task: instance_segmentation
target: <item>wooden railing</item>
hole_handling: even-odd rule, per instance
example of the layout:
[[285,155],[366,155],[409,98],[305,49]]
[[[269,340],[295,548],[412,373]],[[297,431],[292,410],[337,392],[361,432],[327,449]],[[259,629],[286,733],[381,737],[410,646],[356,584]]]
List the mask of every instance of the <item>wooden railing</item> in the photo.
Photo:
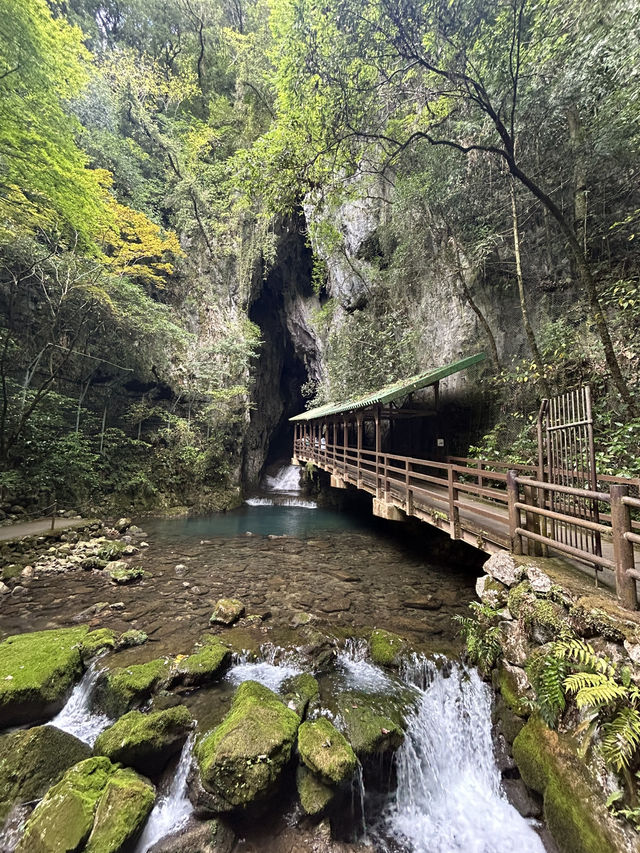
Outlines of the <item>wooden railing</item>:
[[[635,548],[640,545],[637,522],[632,521],[631,512],[640,509],[640,499],[629,494],[636,482],[613,477],[598,477],[599,483],[610,483],[608,491],[591,491],[537,480],[535,466],[513,466],[508,463],[452,457],[443,462],[337,445],[301,438],[294,441],[294,455],[300,462],[310,462],[360,489],[448,532],[455,539],[461,539],[490,552],[505,549],[521,554],[545,554],[550,550],[564,554],[600,569],[607,568],[614,572],[618,599],[624,607],[637,608],[636,580],[640,580],[640,572],[635,565]],[[575,498],[595,501],[610,512],[602,512],[598,521],[552,510],[551,493],[571,495]],[[602,543],[602,554],[595,553],[588,543],[596,534]]]

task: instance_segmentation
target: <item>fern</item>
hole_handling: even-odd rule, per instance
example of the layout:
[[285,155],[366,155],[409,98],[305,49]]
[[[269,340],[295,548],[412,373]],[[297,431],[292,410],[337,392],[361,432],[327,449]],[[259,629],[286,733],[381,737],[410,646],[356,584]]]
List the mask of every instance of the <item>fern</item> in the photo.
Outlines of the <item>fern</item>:
[[564,682],[568,672],[569,663],[552,653],[532,659],[527,667],[527,673],[535,691],[537,706],[544,721],[552,728],[556,726],[559,717],[565,709],[566,705],[564,686]]
[[485,675],[495,664],[502,653],[502,637],[500,629],[496,623],[500,617],[498,612],[490,606],[474,602],[469,605],[473,615],[469,617],[457,615],[452,618],[459,626],[460,633],[464,639],[469,660]]
[[617,771],[621,772],[629,767],[640,744],[640,713],[636,707],[623,707],[612,721],[605,724],[602,728],[602,751],[605,761]]

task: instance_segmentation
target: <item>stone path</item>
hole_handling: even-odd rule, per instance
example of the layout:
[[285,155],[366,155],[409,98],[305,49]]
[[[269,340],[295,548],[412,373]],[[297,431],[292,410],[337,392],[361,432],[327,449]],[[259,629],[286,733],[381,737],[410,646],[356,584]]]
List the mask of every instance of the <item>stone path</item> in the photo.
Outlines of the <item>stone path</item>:
[[[45,533],[51,530],[51,517],[28,522],[22,522],[0,527],[0,541],[8,541],[20,539],[26,536],[37,535],[41,533]],[[79,527],[87,523],[87,519],[81,518],[68,519],[62,518],[56,519],[54,529],[58,532]]]

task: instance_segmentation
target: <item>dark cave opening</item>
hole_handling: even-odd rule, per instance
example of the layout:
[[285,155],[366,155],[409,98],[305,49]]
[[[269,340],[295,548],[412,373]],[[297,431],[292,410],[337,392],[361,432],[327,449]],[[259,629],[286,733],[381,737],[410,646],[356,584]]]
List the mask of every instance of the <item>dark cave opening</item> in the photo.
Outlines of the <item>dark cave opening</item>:
[[306,244],[304,220],[300,217],[284,226],[280,239],[276,262],[260,286],[260,290],[249,310],[249,317],[260,329],[263,342],[253,376],[252,407],[244,452],[243,481],[246,488],[257,484],[266,465],[291,457],[293,429],[288,419],[305,408],[305,400],[300,390],[309,378],[309,364],[318,358],[314,337],[301,321],[300,302],[314,298],[311,281],[312,267],[312,251]]

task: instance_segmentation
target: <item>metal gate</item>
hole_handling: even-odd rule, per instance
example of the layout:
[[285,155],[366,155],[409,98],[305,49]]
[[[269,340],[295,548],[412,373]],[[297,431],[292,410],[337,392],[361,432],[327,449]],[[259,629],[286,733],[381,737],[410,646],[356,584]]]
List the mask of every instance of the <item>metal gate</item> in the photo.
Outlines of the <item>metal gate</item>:
[[[577,389],[542,401],[538,419],[539,478],[558,485],[593,491],[597,491],[591,398],[590,386],[582,386]],[[598,556],[602,556],[601,539],[600,533],[581,528],[568,522],[551,520],[551,535],[554,540],[570,545]],[[596,522],[600,519],[598,501],[561,492],[546,492],[546,500],[550,510]]]

